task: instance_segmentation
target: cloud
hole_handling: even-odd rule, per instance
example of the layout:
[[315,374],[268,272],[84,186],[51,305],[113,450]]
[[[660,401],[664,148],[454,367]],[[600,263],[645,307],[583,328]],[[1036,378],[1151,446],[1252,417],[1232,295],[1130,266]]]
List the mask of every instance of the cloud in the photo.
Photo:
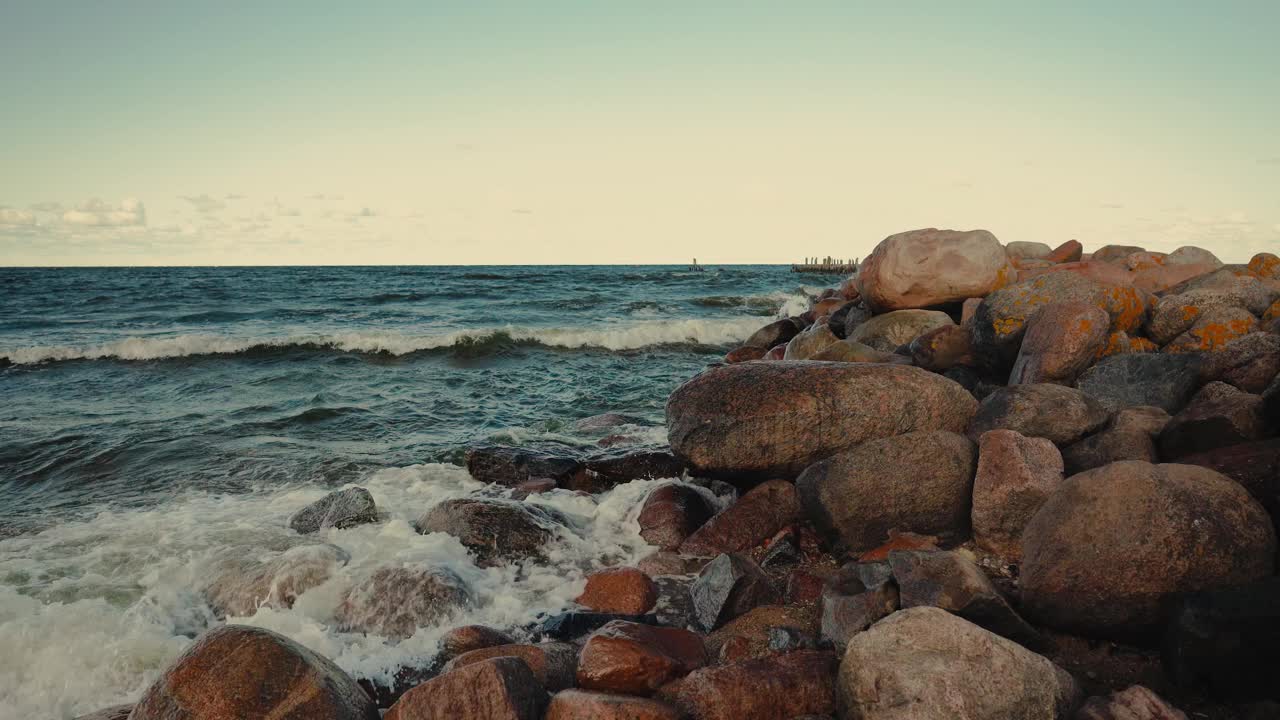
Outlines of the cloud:
[[114,205],[95,198],[65,213],[61,217],[66,224],[95,227],[141,227],[146,225],[146,213],[142,202],[133,198],[123,200],[119,205]]
[[30,204],[30,209],[34,211],[44,212],[61,213],[63,210],[63,203],[51,201]]
[[223,198],[226,200],[240,200],[245,199],[245,196],[237,194],[228,194]]
[[34,213],[28,210],[22,210],[10,208],[0,208],[0,226],[12,227],[25,226],[34,226],[36,223],[36,218]]
[[190,203],[197,211],[207,214],[219,211],[225,208],[225,203],[206,194],[196,196],[182,196],[182,198]]

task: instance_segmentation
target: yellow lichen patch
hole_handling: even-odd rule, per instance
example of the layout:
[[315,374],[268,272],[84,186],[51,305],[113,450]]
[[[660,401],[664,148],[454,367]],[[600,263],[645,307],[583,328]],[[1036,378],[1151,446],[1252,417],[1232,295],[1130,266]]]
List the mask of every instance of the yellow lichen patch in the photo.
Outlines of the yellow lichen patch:
[[992,322],[992,326],[997,335],[1002,336],[1007,336],[1015,334],[1022,329],[1024,322],[1021,318],[1008,317],[1006,318],[997,318]]
[[1146,338],[1131,336],[1123,332],[1116,332],[1109,334],[1096,356],[1096,360],[1112,355],[1131,353],[1149,353],[1158,351],[1158,346],[1152,341]]
[[1128,287],[1113,287],[1105,292],[1103,298],[1103,307],[1112,318],[1112,330],[1123,332],[1135,329],[1140,326],[1146,315],[1147,303],[1144,295],[1134,288]]

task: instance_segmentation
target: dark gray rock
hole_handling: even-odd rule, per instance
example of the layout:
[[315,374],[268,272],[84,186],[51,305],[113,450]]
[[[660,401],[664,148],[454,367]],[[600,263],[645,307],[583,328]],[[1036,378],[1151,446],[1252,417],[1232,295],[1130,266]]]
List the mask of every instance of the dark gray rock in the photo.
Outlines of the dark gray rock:
[[1280,685],[1275,674],[1280,665],[1280,578],[1272,577],[1244,587],[1225,588],[1189,595],[1180,600],[1174,609],[1164,639],[1162,655],[1166,671],[1180,686],[1205,687],[1216,696],[1235,700],[1280,699]]
[[1213,382],[1203,388],[1186,408],[1173,417],[1160,432],[1157,443],[1162,457],[1167,460],[1260,439],[1269,428],[1263,417],[1263,400],[1260,396],[1243,392],[1225,383]]
[[684,463],[675,457],[668,447],[629,448],[599,453],[583,458],[583,471],[568,476],[559,486],[571,490],[597,493],[606,491],[617,485],[640,479],[680,478],[684,471]]
[[546,618],[541,624],[540,630],[543,637],[558,640],[573,640],[584,636],[616,620],[645,624],[656,625],[660,624],[653,614],[641,616],[581,611],[567,611]]
[[780,593],[756,563],[746,556],[737,554],[721,554],[705,567],[693,584],[690,591],[694,606],[696,619],[704,631],[710,631],[758,606],[780,602]]
[[1074,443],[1084,436],[1102,427],[1109,420],[1109,413],[1098,401],[1080,390],[1047,383],[1038,383],[1010,386],[997,390],[983,400],[969,425],[968,436],[976,442],[985,432],[996,429],[1012,430],[1028,437],[1044,437],[1060,447]]
[[566,450],[549,450],[519,447],[499,446],[470,448],[466,453],[466,468],[477,481],[514,487],[531,479],[546,478],[555,480],[559,486],[567,486],[583,469],[581,461]]
[[307,534],[330,528],[348,528],[360,524],[376,522],[378,518],[376,505],[370,493],[363,487],[354,487],[332,492],[295,513],[289,520],[289,527],[301,534]]
[[787,342],[797,335],[807,324],[798,319],[784,318],[761,328],[751,335],[743,344],[745,346],[769,349],[779,344]]
[[899,594],[888,563],[849,563],[842,567],[824,583],[821,599],[820,633],[823,641],[834,646],[838,652],[843,652],[850,638],[899,608]]
[[1204,357],[1195,353],[1168,354],[1158,353],[1130,353],[1111,356],[1103,359],[1084,372],[1076,382],[1076,387],[1097,400],[1110,410],[1136,406],[1156,406],[1171,414],[1176,413],[1184,407],[1200,385],[1200,368]]
[[440,531],[453,536],[475,554],[477,566],[487,567],[530,559],[544,558],[543,547],[555,534],[557,528],[568,527],[565,518],[552,510],[535,505],[507,500],[480,498],[459,498],[441,502],[417,520],[414,527],[421,535]]

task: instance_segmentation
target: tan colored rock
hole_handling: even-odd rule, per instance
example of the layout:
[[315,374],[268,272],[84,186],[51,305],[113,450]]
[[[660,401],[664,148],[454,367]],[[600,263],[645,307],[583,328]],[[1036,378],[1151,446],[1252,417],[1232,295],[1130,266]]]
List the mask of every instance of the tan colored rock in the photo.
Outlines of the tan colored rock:
[[1025,526],[1062,481],[1064,469],[1063,458],[1056,446],[1048,439],[1025,436],[1012,430],[997,429],[984,433],[979,440],[979,456],[973,492],[972,526],[975,542],[981,547],[1012,562],[1020,561],[1022,554],[1021,534]]
[[1092,280],[1100,284],[1125,287],[1132,285],[1134,281],[1134,273],[1123,266],[1106,262],[1091,261],[1071,262],[1041,267],[1029,267],[1019,271],[1018,280],[1023,281],[1048,274],[1059,273],[1069,273]]
[[612,567],[597,571],[588,576],[586,586],[583,592],[575,601],[591,611],[628,615],[642,615],[652,609],[657,600],[657,589],[653,581],[649,576],[637,569],[628,567]]
[[1054,250],[1046,243],[1022,241],[1014,241],[1009,243],[1005,246],[1006,254],[1012,259],[1043,259],[1049,256]]
[[808,714],[830,715],[835,713],[834,677],[836,665],[835,657],[826,652],[802,650],[768,658],[732,662],[700,669],[660,689],[659,697],[671,703],[693,720],[787,720]]
[[1187,715],[1172,706],[1146,687],[1139,685],[1134,685],[1122,691],[1115,692],[1108,696],[1090,698],[1076,715],[1074,720],[1187,720]]
[[1167,255],[1165,259],[1165,265],[1208,265],[1215,269],[1224,264],[1210,251],[1194,246],[1182,246]]
[[876,311],[922,308],[983,296],[1013,280],[1015,271],[999,241],[989,232],[982,230],[964,232],[949,230],[926,229],[906,232],[890,236],[878,244],[870,256],[863,261],[858,278],[858,287],[863,300]]
[[771,538],[784,528],[798,521],[801,516],[799,500],[794,484],[783,480],[772,480],[761,484],[746,493],[732,505],[711,519],[684,541],[679,550],[684,555],[708,557],[748,550]]
[[578,685],[584,689],[638,695],[649,695],[666,683],[683,676],[707,663],[706,651],[701,636],[687,630],[652,626],[623,621],[613,621],[593,633],[583,646],[579,656],[577,675]]
[[1128,257],[1136,253],[1146,253],[1145,249],[1138,246],[1112,245],[1107,245],[1095,250],[1092,254],[1092,260],[1102,262],[1115,262],[1124,263]]
[[390,708],[382,720],[539,720],[547,703],[546,693],[528,666],[517,657],[497,657],[461,667],[419,685],[408,692]]
[[850,334],[848,339],[884,352],[892,352],[899,347],[911,342],[920,335],[940,327],[951,326],[955,324],[947,314],[939,311],[909,309],[889,312],[874,317],[857,326]]
[[810,359],[816,361],[904,364],[910,364],[911,360],[907,357],[875,349],[860,342],[846,339],[831,344],[814,354]]
[[1110,323],[1109,315],[1093,303],[1067,302],[1047,305],[1040,308],[1028,318],[1027,328],[1009,378],[1009,384],[1054,383],[1069,385],[1091,364],[1105,343]]
[[569,643],[553,642],[536,644],[508,644],[472,650],[452,658],[442,669],[446,673],[471,665],[502,657],[518,658],[526,664],[542,687],[552,692],[574,686],[577,667],[577,649]]
[[545,720],[681,720],[679,712],[670,704],[649,698],[576,690],[563,690],[553,696],[547,710]]
[[819,323],[811,326],[791,339],[787,344],[784,356],[784,360],[806,360],[827,346],[840,340],[825,323]]

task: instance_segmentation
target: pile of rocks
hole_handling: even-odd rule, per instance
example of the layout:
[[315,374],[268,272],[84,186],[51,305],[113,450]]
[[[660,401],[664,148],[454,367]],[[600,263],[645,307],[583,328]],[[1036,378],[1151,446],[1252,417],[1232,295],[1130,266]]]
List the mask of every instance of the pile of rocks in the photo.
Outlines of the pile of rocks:
[[[430,667],[404,668],[393,688],[356,683],[325,659],[265,630],[226,625],[203,636],[121,718],[378,718],[513,719],[790,720],[799,718],[1153,720],[1280,717],[1280,579],[1276,575],[1280,485],[1280,258],[1262,253],[1245,265],[1225,265],[1198,247],[1165,254],[1111,245],[1086,256],[1080,244],[999,243],[990,233],[925,230],[889,236],[842,287],[819,294],[808,313],[770,323],[715,366],[676,389],[666,406],[670,448],[640,448],[587,457],[483,447],[467,457],[473,476],[509,488],[503,496],[449,500],[421,516],[418,530],[456,535],[482,565],[534,559],[566,519],[520,498],[554,488],[596,493],[637,477],[687,477],[654,488],[639,511],[641,534],[655,549],[634,567],[605,568],[589,576],[577,607],[534,628],[458,627],[449,632]],[[337,616],[344,628],[401,638],[475,599],[445,570],[388,568],[345,596]],[[285,605],[345,560],[337,549],[315,545],[274,563],[248,566],[235,558],[205,592],[234,611],[251,597]],[[368,494],[350,490],[296,516],[298,532],[378,519]]]

